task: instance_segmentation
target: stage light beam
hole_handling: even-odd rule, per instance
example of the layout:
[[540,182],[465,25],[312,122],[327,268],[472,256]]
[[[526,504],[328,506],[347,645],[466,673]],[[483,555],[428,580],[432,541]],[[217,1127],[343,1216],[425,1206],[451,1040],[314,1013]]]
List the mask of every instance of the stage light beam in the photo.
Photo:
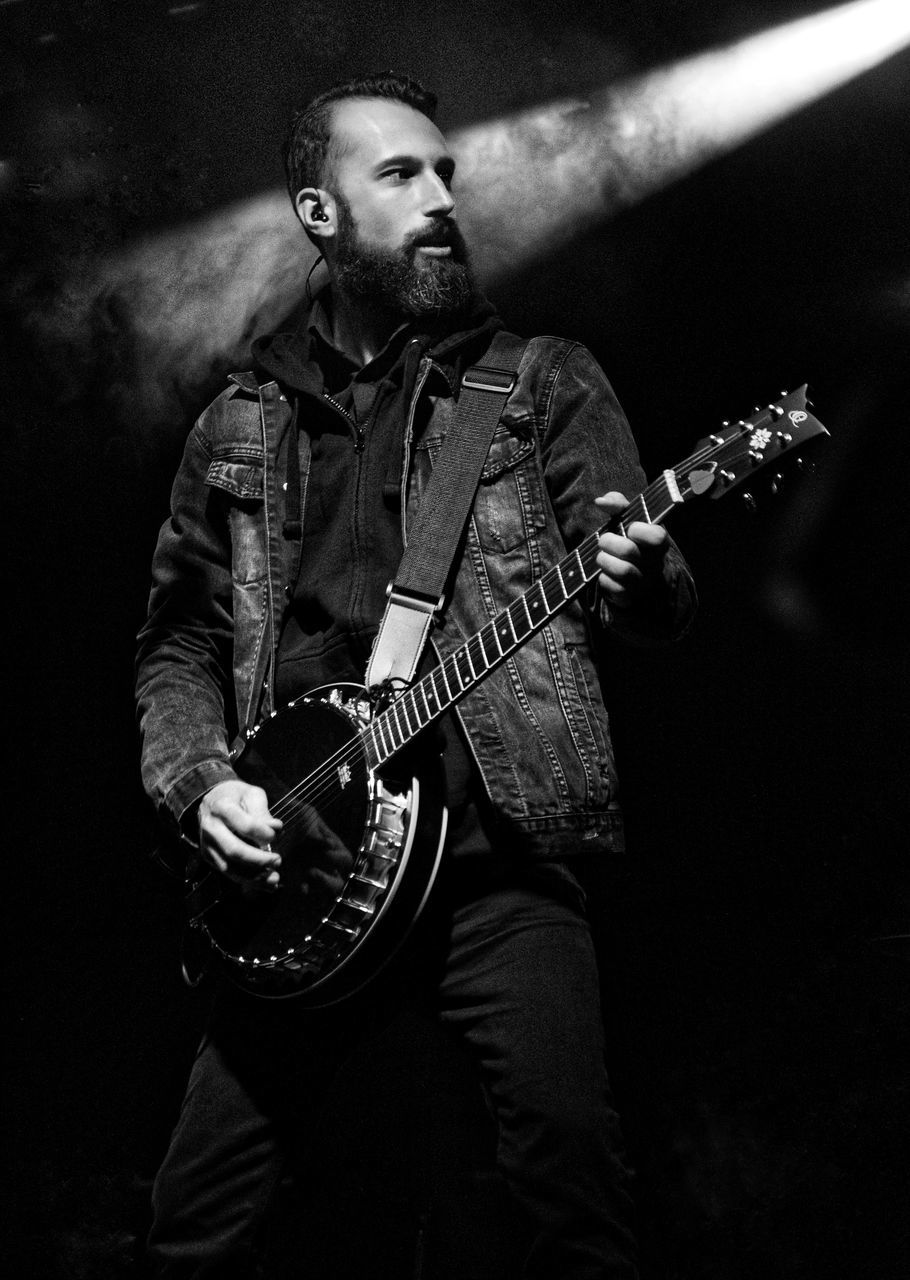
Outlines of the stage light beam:
[[837,8],[806,17],[617,84],[587,98],[550,103],[497,121],[488,121],[453,135],[465,205],[462,218],[484,276],[490,278],[514,269],[708,163],[910,45],[910,0],[856,0]]
[[[488,284],[530,262],[728,151],[910,44],[910,0],[857,0],[623,81],[589,97],[555,102],[450,134],[459,161],[458,190],[461,215],[481,281]],[[136,371],[123,391],[132,416],[150,425],[180,417],[183,402],[224,361],[243,360],[251,337],[277,325],[299,303],[313,255],[283,192],[271,192],[219,211],[193,225],[152,237],[101,263],[86,277],[69,283],[54,314],[36,310],[31,323],[46,343],[89,350],[99,345],[91,316],[115,312],[126,325]]]

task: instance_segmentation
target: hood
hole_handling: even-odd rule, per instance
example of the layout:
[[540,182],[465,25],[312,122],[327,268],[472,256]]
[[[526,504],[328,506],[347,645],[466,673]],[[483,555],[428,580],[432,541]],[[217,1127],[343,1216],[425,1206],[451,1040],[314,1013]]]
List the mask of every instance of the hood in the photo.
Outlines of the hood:
[[[467,367],[481,357],[495,332],[504,327],[492,304],[478,293],[470,310],[429,323],[425,320],[415,321],[403,334],[402,343],[415,337],[419,338],[419,353],[428,355],[448,372],[453,386]],[[316,340],[310,332],[312,311],[305,314],[293,330],[276,332],[256,339],[251,347],[255,372],[260,381],[273,379],[296,391],[321,395],[322,378],[311,356],[312,345]],[[325,295],[321,292],[314,301],[313,310],[320,305]]]

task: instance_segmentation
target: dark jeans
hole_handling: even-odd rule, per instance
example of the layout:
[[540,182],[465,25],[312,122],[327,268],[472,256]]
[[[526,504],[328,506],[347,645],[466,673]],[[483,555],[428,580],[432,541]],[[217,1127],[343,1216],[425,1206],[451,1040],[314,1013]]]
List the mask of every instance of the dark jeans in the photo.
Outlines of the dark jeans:
[[513,1194],[535,1225],[537,1236],[525,1272],[542,1280],[631,1280],[637,1276],[630,1204],[618,1122],[607,1086],[596,960],[580,897],[566,883],[542,886],[529,877],[521,884],[459,876],[438,896],[418,935],[389,974],[343,1006],[316,1013],[299,1011],[292,1000],[272,1002],[225,991],[219,998],[192,1072],[179,1122],[155,1184],[150,1254],[161,1277],[253,1277],[256,1232],[294,1147],[302,1141],[339,1063],[378,1031],[402,997],[414,1001],[460,1036],[475,1061],[498,1127],[497,1163]]

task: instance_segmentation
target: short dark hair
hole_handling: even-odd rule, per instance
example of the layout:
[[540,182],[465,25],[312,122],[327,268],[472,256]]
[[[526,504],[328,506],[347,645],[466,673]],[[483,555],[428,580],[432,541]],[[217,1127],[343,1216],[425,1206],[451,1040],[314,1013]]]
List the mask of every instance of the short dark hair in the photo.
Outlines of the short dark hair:
[[348,99],[365,98],[383,98],[401,102],[434,120],[437,103],[437,97],[415,79],[390,72],[381,72],[358,76],[337,84],[316,96],[292,117],[283,153],[289,194],[293,204],[300,189],[322,185],[327,167],[326,163],[331,144],[332,110],[335,104]]

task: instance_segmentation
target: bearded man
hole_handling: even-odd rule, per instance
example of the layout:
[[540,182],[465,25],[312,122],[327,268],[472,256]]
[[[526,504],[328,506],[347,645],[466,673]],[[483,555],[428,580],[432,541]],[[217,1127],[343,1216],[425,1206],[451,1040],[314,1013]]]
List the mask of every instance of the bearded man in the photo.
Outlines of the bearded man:
[[[396,960],[349,1000],[324,1010],[264,999],[229,984],[219,990],[167,1156],[156,1180],[150,1253],[162,1277],[257,1275],[257,1240],[273,1191],[311,1131],[325,1087],[350,1054],[363,1051],[404,1000],[467,1045],[498,1127],[497,1166],[536,1232],[524,1274],[549,1280],[636,1276],[628,1178],[607,1081],[595,954],[573,860],[609,854],[622,840],[612,748],[593,658],[592,632],[601,626],[632,642],[667,642],[684,631],[695,605],[690,573],[663,528],[643,520],[596,534],[644,484],[634,444],[612,389],[589,353],[575,342],[541,336],[527,342],[493,436],[420,670],[433,669],[592,533],[597,540],[593,583],[440,718],[418,742],[441,745],[449,817],[439,873],[428,909]],[[454,161],[434,121],[435,98],[410,78],[377,74],[334,87],[295,116],[286,150],[289,189],[300,223],[325,259],[329,278],[300,327],[255,342],[253,373],[238,374],[190,433],[154,562],[149,616],[140,636],[138,688],[145,786],[165,819],[224,883],[283,893],[282,813],[271,811],[268,790],[239,776],[230,744],[289,703],[329,684],[362,683],[387,596],[462,394],[464,373],[481,362],[502,324],[476,289],[455,216]]]

